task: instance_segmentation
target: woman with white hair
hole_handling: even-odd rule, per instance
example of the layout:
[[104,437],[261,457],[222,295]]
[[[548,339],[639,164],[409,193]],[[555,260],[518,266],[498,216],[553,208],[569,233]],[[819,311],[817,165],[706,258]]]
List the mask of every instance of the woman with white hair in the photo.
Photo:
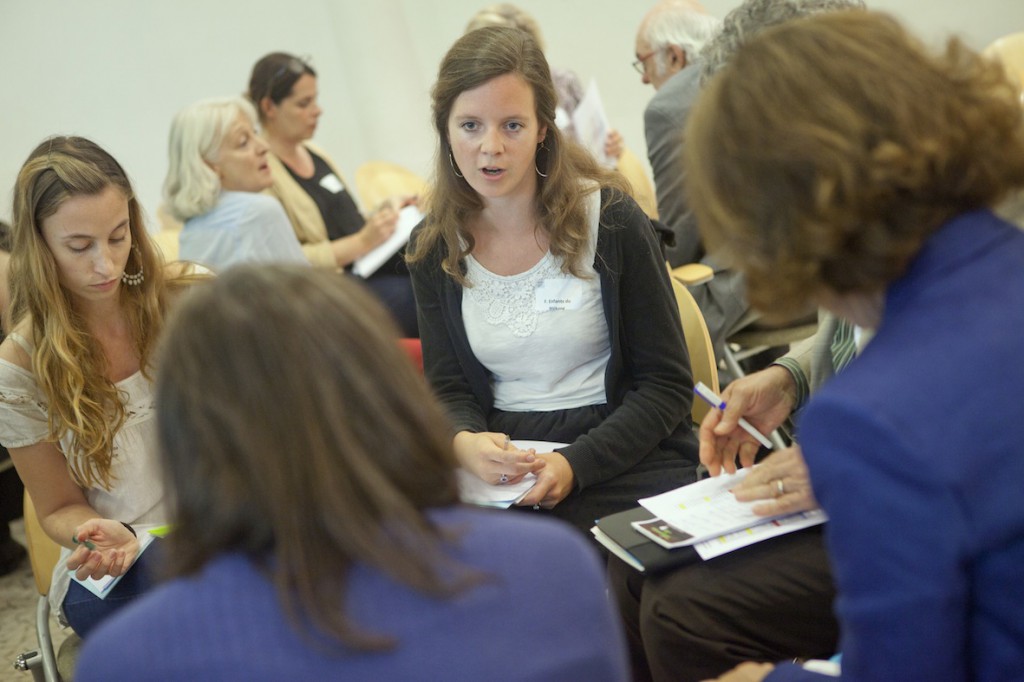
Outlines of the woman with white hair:
[[253,105],[240,96],[199,101],[179,112],[173,120],[169,141],[170,166],[164,185],[165,199],[170,213],[185,224],[180,237],[180,257],[219,270],[244,262],[264,261],[309,263],[278,200],[260,193],[272,183],[267,157],[268,146],[256,132],[256,115]]

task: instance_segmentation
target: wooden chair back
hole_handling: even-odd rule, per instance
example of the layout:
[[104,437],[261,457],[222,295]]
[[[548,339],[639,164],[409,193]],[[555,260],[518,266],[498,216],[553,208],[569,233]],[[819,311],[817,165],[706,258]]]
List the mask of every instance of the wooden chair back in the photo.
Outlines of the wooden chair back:
[[60,556],[60,546],[47,535],[40,524],[34,506],[29,495],[26,490],[23,503],[24,523],[28,553],[37,589],[40,595],[45,595],[49,592],[51,580],[54,568]]
[[426,188],[426,182],[414,172],[395,163],[384,161],[370,161],[360,165],[355,174],[355,183],[356,191],[364,211],[369,212],[374,210],[382,203],[392,197],[399,196],[421,196]]
[[[675,278],[670,277],[676,298],[689,355],[694,384],[701,381],[715,392],[719,392],[718,369],[710,336],[703,316],[694,298],[682,283]],[[694,396],[691,414],[694,424],[699,424],[710,409],[708,404]]]

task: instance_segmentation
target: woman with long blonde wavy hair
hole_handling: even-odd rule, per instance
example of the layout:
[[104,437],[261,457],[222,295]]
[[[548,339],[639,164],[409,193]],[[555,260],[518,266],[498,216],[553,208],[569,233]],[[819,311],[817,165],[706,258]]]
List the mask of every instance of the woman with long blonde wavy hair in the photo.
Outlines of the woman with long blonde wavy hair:
[[147,236],[140,207],[127,176],[115,159],[93,142],[80,137],[53,137],[38,145],[23,166],[16,182],[9,278],[11,293],[7,338],[0,347],[0,435],[32,499],[44,531],[63,547],[50,590],[51,605],[83,638],[100,619],[147,588],[146,572],[141,563],[102,600],[71,580],[125,575],[140,553],[139,537],[148,527],[166,522],[162,488],[155,455],[150,355],[174,291],[195,277],[177,266],[166,274],[161,256]]

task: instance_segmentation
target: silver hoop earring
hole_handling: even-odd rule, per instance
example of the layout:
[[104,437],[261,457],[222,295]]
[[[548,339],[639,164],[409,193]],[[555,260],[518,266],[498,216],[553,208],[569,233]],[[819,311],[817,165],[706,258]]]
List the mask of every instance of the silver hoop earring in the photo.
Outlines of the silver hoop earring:
[[[145,281],[144,268],[139,257],[140,262],[138,272],[131,274],[123,272],[121,279],[124,284],[130,286],[137,286],[141,284]],[[137,245],[133,245],[132,250],[136,255],[140,255]]]
[[535,157],[535,170],[538,176],[542,178],[547,178],[548,174],[543,173],[540,169],[537,161],[537,157],[541,150],[548,151],[543,140],[538,146],[537,154],[536,152]]
[[454,174],[459,178],[464,178],[464,176],[459,173],[454,161],[453,156],[451,151],[449,151],[448,156],[450,164],[452,168]]

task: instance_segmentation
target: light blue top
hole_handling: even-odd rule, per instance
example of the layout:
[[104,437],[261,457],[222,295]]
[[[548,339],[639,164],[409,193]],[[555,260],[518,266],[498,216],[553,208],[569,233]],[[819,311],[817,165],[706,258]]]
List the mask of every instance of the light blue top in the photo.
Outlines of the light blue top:
[[226,191],[222,193],[216,205],[209,212],[186,221],[180,236],[180,259],[200,263],[219,272],[237,264],[248,262],[282,262],[309,263],[301,248],[282,206],[276,199],[259,193]]

